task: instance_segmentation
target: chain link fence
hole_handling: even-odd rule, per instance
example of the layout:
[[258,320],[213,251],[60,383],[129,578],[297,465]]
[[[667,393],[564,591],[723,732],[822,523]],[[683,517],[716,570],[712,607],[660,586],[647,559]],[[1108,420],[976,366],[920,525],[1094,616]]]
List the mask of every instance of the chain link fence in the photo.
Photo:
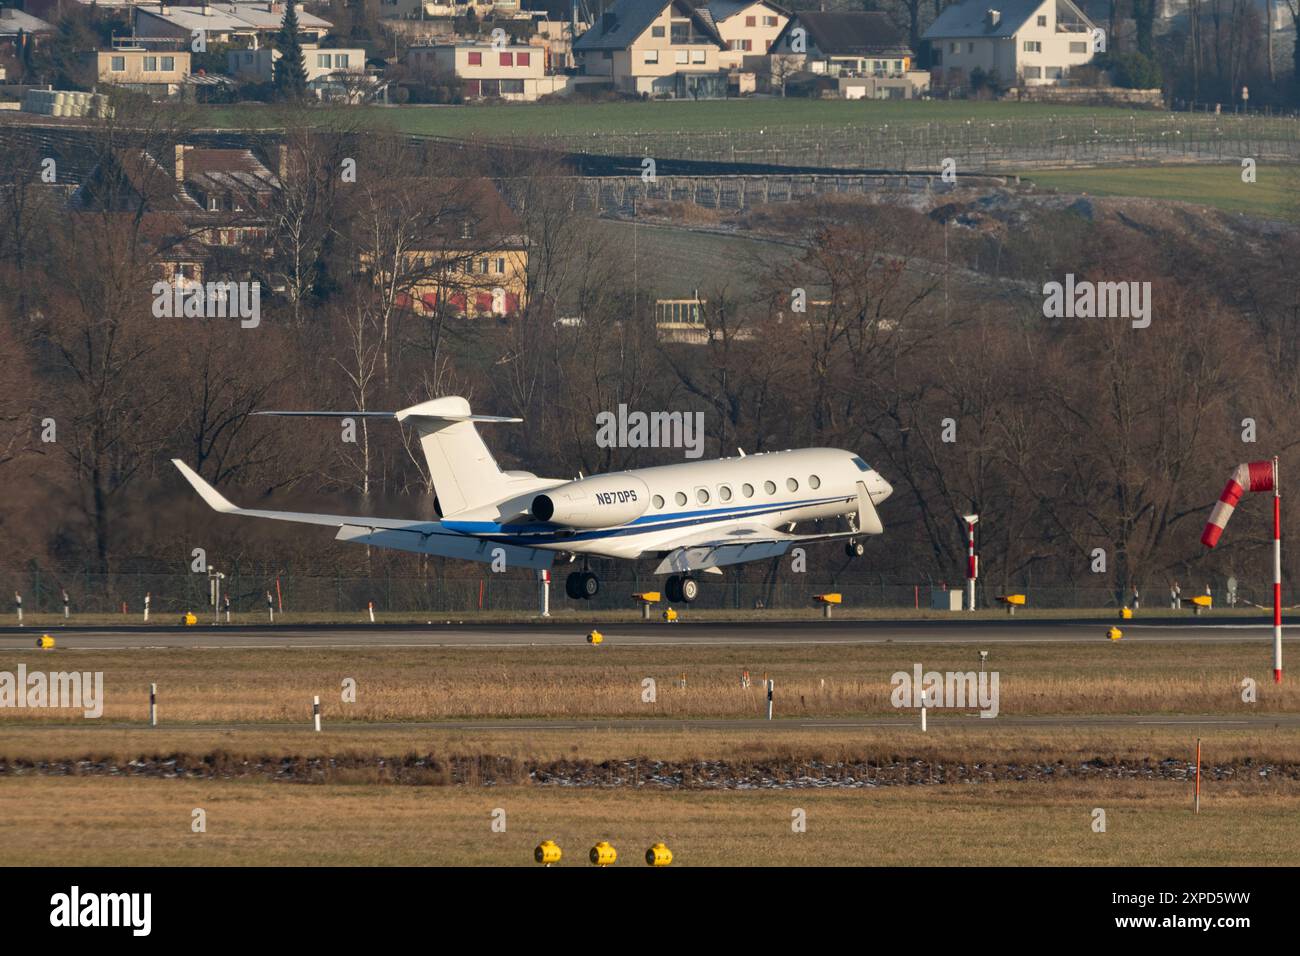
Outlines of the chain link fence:
[[[478,611],[535,613],[540,605],[540,584],[519,571],[465,576],[345,575],[231,571],[220,583],[234,613],[265,612],[268,591],[276,610],[347,617],[365,615],[372,601],[376,613],[468,613]],[[22,594],[24,613],[62,613],[65,589],[71,614],[141,614],[148,593],[153,614],[211,613],[211,584],[205,573],[58,573],[42,570],[0,571],[0,585],[7,594]],[[837,582],[824,576],[785,574],[773,582],[745,580],[737,574],[701,575],[701,592],[694,608],[747,611],[771,608],[788,609],[815,607],[814,594],[840,592],[844,608],[930,609],[932,592],[945,593],[942,585]],[[1003,588],[981,583],[977,590],[977,607],[999,607],[999,594],[1026,594],[1028,609],[1105,609],[1131,603],[1131,593],[1121,602],[1115,587],[1018,585]],[[565,596],[567,568],[551,572],[551,607],[614,610],[634,608],[634,593],[664,590],[665,577],[636,572],[601,578],[601,592],[590,602],[573,601]],[[1260,582],[1236,587],[1236,607],[1271,606],[1271,584]],[[1173,601],[1166,585],[1140,587],[1141,606],[1150,609],[1170,608]],[[1219,582],[1212,592],[1216,608],[1230,605],[1228,590]],[[1182,589],[1181,598],[1185,608],[1192,597],[1205,592],[1203,587]],[[960,591],[964,582],[955,578],[951,590]]]

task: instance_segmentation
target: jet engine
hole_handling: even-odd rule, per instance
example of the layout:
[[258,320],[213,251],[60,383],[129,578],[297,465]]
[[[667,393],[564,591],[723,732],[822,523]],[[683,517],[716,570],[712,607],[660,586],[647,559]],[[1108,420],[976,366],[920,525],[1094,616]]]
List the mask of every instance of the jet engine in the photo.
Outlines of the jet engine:
[[604,528],[628,523],[641,516],[649,508],[650,496],[648,487],[641,479],[628,475],[616,474],[577,480],[551,489],[534,497],[530,510],[534,518],[545,522],[577,528]]

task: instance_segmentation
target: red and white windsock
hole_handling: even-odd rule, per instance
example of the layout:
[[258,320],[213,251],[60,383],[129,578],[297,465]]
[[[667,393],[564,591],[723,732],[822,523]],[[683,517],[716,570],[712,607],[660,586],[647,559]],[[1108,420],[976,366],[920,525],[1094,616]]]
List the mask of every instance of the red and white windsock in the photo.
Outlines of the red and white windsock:
[[1211,548],[1215,546],[1244,491],[1273,493],[1273,601],[1274,677],[1276,683],[1281,683],[1282,679],[1281,561],[1280,486],[1278,474],[1278,458],[1267,461],[1260,461],[1239,465],[1225,487],[1210,516],[1201,538],[1203,545]]
[[1272,461],[1258,461],[1239,465],[1227,483],[1211,513],[1201,537],[1202,544],[1211,548],[1217,544],[1221,535],[1244,491],[1263,492],[1274,490],[1274,465]]

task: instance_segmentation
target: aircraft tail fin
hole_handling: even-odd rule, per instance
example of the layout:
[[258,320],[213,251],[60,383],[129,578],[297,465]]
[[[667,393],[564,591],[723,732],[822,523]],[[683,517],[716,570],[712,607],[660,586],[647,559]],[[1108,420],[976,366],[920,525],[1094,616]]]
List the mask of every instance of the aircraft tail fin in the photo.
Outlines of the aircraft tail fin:
[[427,401],[395,412],[396,420],[415,425],[443,515],[450,515],[497,502],[510,495],[509,478],[501,470],[477,431],[476,424],[480,422],[520,422],[519,418],[473,415],[466,399],[456,396],[448,396]]

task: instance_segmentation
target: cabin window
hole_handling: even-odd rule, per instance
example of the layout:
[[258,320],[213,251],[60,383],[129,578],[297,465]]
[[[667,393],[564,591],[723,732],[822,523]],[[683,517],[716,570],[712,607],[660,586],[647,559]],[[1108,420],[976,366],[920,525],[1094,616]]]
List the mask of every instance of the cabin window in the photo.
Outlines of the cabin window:
[[687,497],[685,493],[680,491],[675,494],[675,499],[676,503],[680,506],[686,505],[687,501]]
[[791,477],[787,479],[786,484],[787,489],[792,492],[797,491],[799,486],[797,480]]
[[720,500],[724,501],[731,501],[733,494],[732,490],[729,486],[721,485],[718,490]]
[[652,497],[652,502],[655,509],[663,509],[665,502],[663,497],[657,494]]
[[821,484],[820,478],[815,475],[811,475],[808,480],[809,486],[813,489],[818,489]]
[[754,493],[754,486],[748,483],[742,484],[742,494],[747,498],[753,497]]
[[704,488],[699,488],[696,493],[697,499],[701,504],[709,503],[710,495],[708,490]]
[[860,471],[867,472],[871,470],[869,465],[859,456],[855,456],[850,460],[857,466]]
[[764,482],[764,489],[767,494],[771,495],[776,493],[776,484],[769,480]]

